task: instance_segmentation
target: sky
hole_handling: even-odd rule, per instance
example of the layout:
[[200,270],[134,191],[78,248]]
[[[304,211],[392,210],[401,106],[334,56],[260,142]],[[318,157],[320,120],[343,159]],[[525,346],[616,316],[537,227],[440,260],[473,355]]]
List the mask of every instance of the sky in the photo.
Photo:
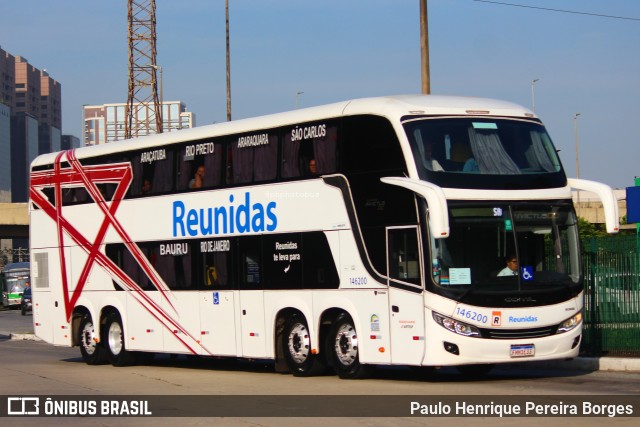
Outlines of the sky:
[[[428,0],[431,92],[437,94],[487,97],[508,100],[533,109],[547,126],[569,177],[576,177],[576,128],[578,137],[580,178],[603,182],[618,189],[633,185],[633,176],[640,176],[640,136],[634,130],[640,121],[640,0]],[[419,0],[230,0],[232,117],[238,119],[291,110],[361,97],[420,93]],[[46,70],[62,87],[63,134],[81,135],[82,105],[126,102],[128,79],[127,0],[0,0],[0,47],[15,56],[23,56],[35,67]],[[196,116],[197,126],[226,121],[225,0],[157,0],[157,63],[162,67],[164,100],[181,100]]]

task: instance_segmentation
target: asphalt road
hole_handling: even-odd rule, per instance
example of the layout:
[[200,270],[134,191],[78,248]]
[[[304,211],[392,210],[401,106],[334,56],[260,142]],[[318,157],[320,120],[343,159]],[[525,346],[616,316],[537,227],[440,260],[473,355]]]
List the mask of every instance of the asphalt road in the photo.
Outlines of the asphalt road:
[[33,327],[33,320],[32,313],[28,313],[23,317],[19,309],[6,309],[0,305],[0,335],[12,333],[25,334],[32,334],[34,330]]
[[[396,398],[406,398],[407,416],[410,402],[450,396],[462,400],[480,396],[501,404],[508,404],[516,395],[525,399],[540,398],[548,402],[566,401],[579,395],[637,395],[640,402],[640,374],[597,371],[593,372],[570,372],[519,365],[498,368],[482,380],[467,380],[451,369],[443,369],[430,376],[418,377],[408,368],[377,369],[368,380],[346,381],[330,375],[310,378],[299,378],[274,372],[272,365],[266,362],[202,359],[164,356],[156,358],[147,365],[117,368],[110,365],[88,366],[81,360],[78,349],[55,347],[42,342],[0,339],[0,396],[104,397],[142,396],[146,399],[158,395],[168,396],[177,407],[165,403],[154,406],[155,415],[166,416],[193,399],[199,405],[231,405],[242,408],[239,412],[221,413],[229,416],[215,418],[215,425],[283,426],[316,425],[365,425],[396,426],[399,422],[397,417],[366,417],[378,406]],[[358,405],[357,417],[314,418],[300,417],[297,396],[339,397],[329,403],[318,400],[318,407],[311,406],[313,414],[343,410],[345,405]],[[208,418],[153,418],[98,418],[93,421],[103,425],[206,425]],[[459,425],[461,419],[483,427],[503,423],[522,426],[539,424],[541,418],[510,418],[476,417],[472,418],[439,418],[438,425]],[[636,425],[638,418],[604,418],[579,418],[581,426],[593,426],[626,421],[626,425]],[[83,417],[46,419],[47,424],[85,425],[89,420]],[[429,425],[435,420],[431,417],[402,418],[402,425]],[[263,414],[266,406],[268,410],[282,418],[252,417],[254,411]],[[43,419],[19,418],[19,425],[42,424]],[[545,425],[563,425],[567,420],[562,418],[545,418]],[[625,403],[612,396],[609,403]],[[215,399],[237,396],[230,401],[219,401]],[[188,395],[188,401],[178,400]],[[640,412],[640,403],[634,409]]]
[[[331,375],[309,378],[299,378],[274,372],[272,364],[266,361],[215,360],[186,357],[157,356],[148,365],[117,368],[110,365],[89,366],[84,363],[77,348],[56,347],[42,342],[11,340],[0,335],[0,397],[14,396],[95,397],[115,396],[125,399],[129,395],[146,399],[169,395],[169,402],[154,403],[155,418],[98,418],[82,417],[60,418],[14,418],[11,425],[41,425],[45,420],[47,424],[83,425],[87,424],[112,425],[210,425],[213,420],[216,425],[266,426],[360,425],[365,426],[426,425],[457,425],[470,422],[475,426],[515,425],[520,426],[537,425],[543,420],[546,425],[565,425],[569,419],[564,417],[522,418],[475,417],[471,418],[409,417],[409,405],[413,400],[431,403],[441,398],[453,405],[452,398],[457,402],[479,397],[497,404],[508,404],[526,399],[546,399],[551,402],[586,399],[582,395],[606,395],[609,403],[623,403],[624,394],[637,402],[636,410],[640,416],[640,372],[568,371],[547,366],[522,364],[499,367],[482,380],[468,380],[452,369],[442,369],[430,375],[417,376],[415,371],[402,367],[377,369],[368,380],[346,381]],[[31,315],[21,316],[19,311],[0,311],[0,331],[19,333],[32,333]],[[218,407],[224,416],[213,419],[200,417],[174,418],[171,410],[184,410],[191,403],[206,410]],[[639,418],[602,417],[598,418],[574,418],[582,427],[608,424],[637,425]],[[399,398],[406,407],[406,418],[367,416]],[[357,405],[356,416],[308,417],[300,410],[306,406],[312,414],[338,414]],[[278,417],[251,416],[255,413],[264,415],[265,411]]]

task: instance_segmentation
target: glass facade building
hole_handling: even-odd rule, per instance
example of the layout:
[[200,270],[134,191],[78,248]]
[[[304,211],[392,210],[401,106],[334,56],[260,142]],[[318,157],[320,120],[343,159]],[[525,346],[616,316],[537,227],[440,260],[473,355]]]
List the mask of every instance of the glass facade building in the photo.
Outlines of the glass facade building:
[[11,156],[9,155],[11,146],[10,117],[11,109],[6,105],[0,103],[0,186],[0,203],[6,203],[11,202]]
[[[126,108],[125,102],[120,104],[89,105],[83,107],[84,126],[83,145],[97,145],[126,139],[125,138]],[[163,132],[170,132],[195,127],[195,115],[191,112],[187,112],[185,104],[180,101],[165,101],[162,108],[163,124]],[[141,116],[134,118],[139,122],[146,122],[145,108],[135,110],[141,113]],[[134,127],[139,126],[139,124],[134,124]]]

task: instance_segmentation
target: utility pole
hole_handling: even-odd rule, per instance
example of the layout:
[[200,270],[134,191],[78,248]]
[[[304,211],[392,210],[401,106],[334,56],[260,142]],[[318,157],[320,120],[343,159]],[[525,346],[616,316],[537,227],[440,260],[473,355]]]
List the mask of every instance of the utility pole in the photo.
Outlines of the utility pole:
[[227,121],[232,121],[231,112],[231,96],[230,73],[230,47],[229,24],[229,0],[226,0],[226,78],[227,100]]
[[[580,178],[579,155],[579,150],[578,127],[578,118],[582,113],[574,113],[574,125],[575,141],[576,163],[576,178]],[[577,198],[578,216],[580,216],[580,192],[581,191],[577,190]]]
[[575,113],[574,116],[574,127],[575,141],[576,163],[576,178],[580,178],[579,154],[579,149],[578,128],[578,117],[582,114],[580,113]]
[[428,23],[427,0],[420,0],[420,35],[421,57],[422,94],[431,94],[430,81],[429,47],[428,34]]

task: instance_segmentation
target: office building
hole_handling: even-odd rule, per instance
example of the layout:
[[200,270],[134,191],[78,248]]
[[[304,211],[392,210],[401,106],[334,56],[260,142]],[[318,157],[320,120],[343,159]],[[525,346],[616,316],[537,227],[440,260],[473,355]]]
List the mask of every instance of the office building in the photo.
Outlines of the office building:
[[[61,133],[62,116],[61,111],[62,104],[61,85],[45,71],[32,66],[25,57],[13,55],[0,48],[0,202],[5,203],[27,202],[29,198],[29,178],[30,164],[37,155],[60,150],[63,139]],[[13,249],[28,250],[28,239],[3,239],[0,235],[0,249]],[[78,137],[64,136],[69,146],[78,145]]]
[[11,157],[9,154],[11,151],[11,135],[10,131],[11,127],[11,119],[10,115],[11,111],[10,107],[0,102],[0,203],[7,203],[11,202]]
[[15,57],[5,52],[0,46],[0,103],[9,107],[13,112],[15,109]]
[[0,48],[0,201],[7,199],[11,202],[26,202],[28,198],[29,163],[39,154],[61,150],[61,85],[49,75],[46,70],[41,70],[31,65],[25,57],[13,55]]
[[30,115],[23,113],[19,113],[11,118],[11,151],[10,155],[11,161],[11,202],[16,203],[23,203],[29,200],[28,190],[29,180],[30,163],[37,157],[39,144],[39,124],[37,120]]

